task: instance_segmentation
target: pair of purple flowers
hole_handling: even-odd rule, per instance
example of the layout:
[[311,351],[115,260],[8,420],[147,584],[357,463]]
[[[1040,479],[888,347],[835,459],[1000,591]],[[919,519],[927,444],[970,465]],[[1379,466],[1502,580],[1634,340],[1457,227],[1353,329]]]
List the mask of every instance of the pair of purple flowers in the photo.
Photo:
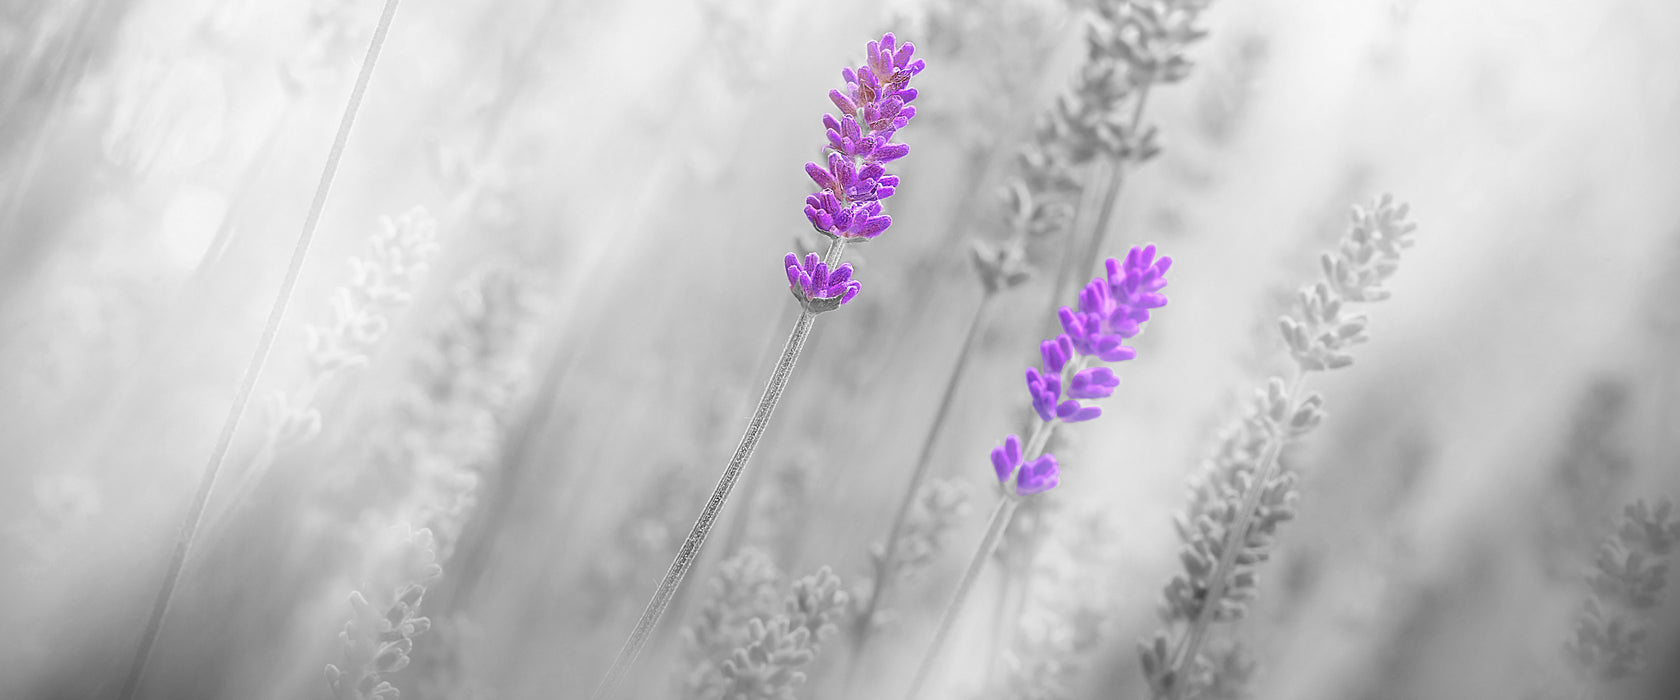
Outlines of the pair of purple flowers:
[[[885,164],[908,155],[909,147],[890,139],[914,117],[917,108],[910,105],[918,92],[907,83],[925,68],[924,60],[914,59],[914,44],[897,42],[893,34],[887,33],[878,41],[868,42],[864,67],[842,69],[846,91],[831,90],[829,96],[841,115],[824,114],[828,156],[826,167],[809,161],[805,171],[820,189],[807,197],[804,212],[815,229],[833,239],[874,239],[891,225],[891,218],[882,213],[882,201],[893,194],[900,179],[886,173]],[[834,268],[811,253],[802,260],[790,252],[784,262],[792,293],[809,312],[829,311],[854,298],[860,288],[849,263]]]
[[[1026,370],[1026,381],[1033,408],[1043,422],[1039,429],[1050,430],[1052,422],[1077,423],[1100,417],[1101,408],[1081,402],[1110,397],[1119,382],[1110,366],[1089,366],[1096,361],[1111,363],[1133,359],[1136,351],[1122,343],[1140,333],[1152,310],[1168,303],[1160,290],[1167,284],[1164,276],[1172,262],[1170,257],[1157,257],[1154,245],[1132,248],[1123,262],[1111,258],[1106,261],[1106,276],[1093,279],[1079,294],[1078,309],[1063,306],[1057,313],[1065,332],[1040,344],[1044,370],[1032,366]],[[1023,496],[1045,492],[1059,484],[1059,466],[1053,454],[1045,453],[1025,462],[1019,438],[1012,434],[990,456],[1000,484],[1016,476],[1016,494]]]

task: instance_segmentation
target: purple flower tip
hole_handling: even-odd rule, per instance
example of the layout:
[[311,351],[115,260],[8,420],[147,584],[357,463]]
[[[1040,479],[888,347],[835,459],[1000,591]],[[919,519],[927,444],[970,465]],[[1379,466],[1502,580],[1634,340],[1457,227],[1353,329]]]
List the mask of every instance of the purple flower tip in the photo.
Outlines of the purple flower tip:
[[992,449],[991,458],[995,472],[1000,483],[1006,482],[1020,464],[1022,458],[1019,438],[1015,435],[1011,434],[1002,446]]
[[895,132],[907,126],[917,111],[908,104],[918,96],[915,90],[908,87],[909,80],[926,66],[923,61],[914,58],[914,46],[887,33],[879,40],[867,43],[865,65],[855,68],[843,68],[844,90],[830,90],[829,98],[841,114],[823,116],[830,157],[827,166],[808,162],[805,170],[821,191],[808,196],[804,212],[814,228],[830,236],[842,238],[873,239],[891,226],[891,218],[881,213],[880,201],[895,194],[899,178],[886,174],[883,165],[905,157],[911,149],[905,144],[891,142]]
[[1017,494],[1024,496],[1037,494],[1050,490],[1059,484],[1059,466],[1055,456],[1047,453],[1034,460],[1023,465],[1018,472],[1017,485]]

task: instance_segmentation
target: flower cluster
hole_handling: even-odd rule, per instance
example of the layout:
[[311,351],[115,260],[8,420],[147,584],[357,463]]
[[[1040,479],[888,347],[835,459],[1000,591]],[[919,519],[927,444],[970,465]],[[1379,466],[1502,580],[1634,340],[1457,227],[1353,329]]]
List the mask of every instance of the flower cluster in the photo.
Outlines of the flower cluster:
[[1642,500],[1626,506],[1618,530],[1599,547],[1594,570],[1588,578],[1589,593],[1577,616],[1573,637],[1566,644],[1567,654],[1579,676],[1587,681],[1610,682],[1628,677],[1643,668],[1647,654],[1645,647],[1654,608],[1660,607],[1660,594],[1666,583],[1670,557],[1680,540],[1680,520],[1674,517],[1675,508],[1670,500],[1659,501],[1654,507]]
[[[1111,258],[1106,263],[1107,276],[1095,279],[1080,291],[1078,308],[1063,307],[1057,312],[1065,333],[1040,345],[1046,371],[1028,368],[1026,378],[1035,409],[1043,421],[1081,422],[1101,415],[1099,407],[1081,405],[1080,400],[1110,397],[1119,382],[1108,367],[1084,367],[1091,357],[1108,363],[1134,359],[1135,351],[1123,343],[1138,334],[1152,309],[1165,305],[1167,299],[1159,291],[1166,283],[1164,275],[1171,265],[1171,257],[1156,258],[1153,245],[1132,248],[1123,263]],[[1067,384],[1066,399],[1062,399],[1061,376],[1072,374]]]
[[849,595],[828,567],[792,582],[788,593],[780,595],[784,577],[761,551],[747,547],[725,563],[713,585],[713,594],[703,605],[699,622],[686,629],[691,667],[682,680],[683,696],[700,700],[721,700],[725,698],[790,698],[806,677],[805,669],[817,658],[825,640],[837,630],[836,624],[851,604]]
[[1071,86],[1044,117],[1017,162],[1017,172],[1002,193],[1013,236],[1002,244],[976,243],[972,258],[988,291],[1016,286],[1028,277],[1027,239],[1044,239],[1064,229],[1089,181],[1084,168],[1103,154],[1117,163],[1141,164],[1159,153],[1154,129],[1142,124],[1142,104],[1151,86],[1179,82],[1190,73],[1187,50],[1206,35],[1196,24],[1211,0],[1104,0],[1094,3],[1086,30],[1086,56]]
[[788,253],[784,260],[791,292],[809,312],[818,313],[832,310],[854,298],[860,290],[862,284],[852,278],[853,269],[850,263],[844,263],[831,271],[827,263],[822,262],[818,253],[808,253],[802,262],[794,253]]
[[351,592],[350,602],[355,614],[339,634],[344,664],[326,666],[326,678],[335,700],[398,700],[400,693],[385,677],[409,666],[415,638],[431,629],[433,621],[417,613],[429,584],[441,576],[434,537],[428,528],[412,529],[405,523],[391,530],[396,546],[396,565],[392,572],[401,583],[392,590],[388,604],[378,607],[359,591]]
[[1317,392],[1301,395],[1301,382],[1307,373],[1333,370],[1352,365],[1351,346],[1367,341],[1365,316],[1344,313],[1355,304],[1387,299],[1389,292],[1382,286],[1397,269],[1401,251],[1411,246],[1415,225],[1407,221],[1408,207],[1385,194],[1368,207],[1353,207],[1350,226],[1335,249],[1320,257],[1325,280],[1300,288],[1296,312],[1280,318],[1280,332],[1298,368],[1294,383],[1273,376],[1261,387],[1241,417],[1221,434],[1219,443],[1190,483],[1188,505],[1175,519],[1183,568],[1165,585],[1157,612],[1164,626],[1139,644],[1140,660],[1154,700],[1204,697],[1213,688],[1240,684],[1247,665],[1210,653],[1209,629],[1214,624],[1242,620],[1258,593],[1260,567],[1269,560],[1282,524],[1294,518],[1298,476],[1280,458],[1285,447],[1303,439],[1323,422],[1325,401]]
[[807,197],[804,213],[818,231],[835,238],[873,239],[889,227],[892,219],[881,213],[881,201],[894,194],[899,178],[885,173],[885,164],[909,154],[909,146],[890,142],[896,131],[906,127],[917,111],[911,104],[918,91],[907,86],[910,79],[925,68],[924,60],[913,60],[914,46],[909,43],[898,44],[892,33],[886,33],[881,40],[868,42],[866,66],[842,69],[847,91],[831,90],[829,95],[841,116],[824,115],[829,150],[827,166],[807,162],[806,171],[821,190]]
[[[1123,343],[1139,334],[1152,309],[1166,305],[1166,297],[1160,293],[1172,260],[1164,256],[1157,258],[1154,245],[1133,247],[1123,262],[1112,258],[1106,262],[1107,275],[1094,279],[1079,294],[1078,308],[1062,307],[1058,314],[1065,332],[1040,344],[1044,367],[1026,369],[1026,383],[1033,408],[1047,430],[1053,422],[1076,423],[1100,417],[1102,409],[1081,402],[1111,396],[1119,381],[1111,367],[1089,366],[1093,361],[1118,362],[1133,359],[1136,351]],[[1058,465],[1053,455],[1045,454],[1025,460],[1017,436],[1011,435],[991,456],[1000,484],[1017,475],[1016,494],[1027,495],[1044,492],[1058,484]]]

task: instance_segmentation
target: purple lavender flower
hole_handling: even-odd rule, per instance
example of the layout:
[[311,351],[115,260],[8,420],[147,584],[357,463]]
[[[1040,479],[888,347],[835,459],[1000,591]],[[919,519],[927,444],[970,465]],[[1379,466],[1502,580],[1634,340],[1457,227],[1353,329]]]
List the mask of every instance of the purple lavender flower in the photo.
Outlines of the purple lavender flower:
[[[1123,262],[1110,258],[1106,264],[1107,276],[1096,278],[1080,292],[1078,310],[1063,306],[1058,313],[1066,332],[1039,344],[1044,368],[1028,367],[1025,376],[1032,407],[1048,430],[1052,422],[1075,423],[1099,418],[1102,408],[1081,402],[1110,397],[1120,382],[1111,367],[1090,365],[1095,362],[1118,362],[1135,358],[1135,350],[1122,343],[1140,333],[1152,310],[1165,305],[1167,300],[1160,291],[1165,285],[1164,273],[1170,268],[1171,258],[1155,258],[1155,246],[1133,247]],[[1058,471],[1053,456],[1046,465],[1037,459],[1023,465],[1018,438],[1010,436],[1004,446],[993,450],[992,461],[1001,482],[1018,469],[1018,494],[1039,493],[1057,485]]]
[[788,253],[783,259],[792,294],[805,308],[815,314],[832,310],[848,302],[858,294],[862,284],[852,278],[853,269],[850,263],[843,263],[832,272],[816,253],[808,253],[802,262],[794,253]]
[[1135,358],[1135,350],[1123,345],[1124,340],[1136,336],[1149,317],[1150,310],[1165,305],[1166,297],[1158,292],[1165,284],[1164,275],[1171,265],[1170,257],[1156,258],[1154,245],[1132,248],[1123,264],[1111,257],[1106,263],[1107,277],[1095,279],[1080,291],[1078,309],[1062,307],[1057,314],[1074,348],[1080,355],[1095,356],[1107,363]]
[[829,152],[827,166],[807,162],[806,172],[821,190],[808,196],[804,213],[816,229],[832,237],[869,240],[877,237],[891,225],[891,218],[882,213],[881,201],[895,193],[899,177],[887,174],[883,165],[903,157],[910,151],[906,144],[890,142],[895,132],[907,126],[917,110],[910,104],[918,92],[907,86],[910,79],[925,68],[924,60],[913,59],[914,46],[908,42],[899,45],[890,32],[880,40],[868,42],[864,67],[842,69],[846,90],[830,90],[830,97],[841,116],[824,115]]
[[1032,495],[1048,491],[1059,484],[1059,465],[1054,455],[1047,453],[1021,466],[1017,479],[1017,493],[1022,496]]
[[1000,484],[1006,483],[1012,475],[1016,476],[1017,484],[1016,493],[1022,496],[1037,494],[1055,487],[1059,481],[1059,466],[1055,457],[1047,453],[1023,464],[1023,458],[1019,438],[1013,434],[1007,437],[1004,445],[993,449],[991,459]]

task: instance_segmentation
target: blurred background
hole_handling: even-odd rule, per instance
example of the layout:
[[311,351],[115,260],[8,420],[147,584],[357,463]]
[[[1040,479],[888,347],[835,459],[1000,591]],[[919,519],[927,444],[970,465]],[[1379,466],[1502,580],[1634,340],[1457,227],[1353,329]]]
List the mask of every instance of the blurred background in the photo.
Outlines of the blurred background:
[[[733,449],[794,316],[780,258],[815,246],[800,208],[841,66],[859,64],[864,42],[892,30],[927,60],[888,234],[851,250],[863,294],[819,323],[774,423],[684,592],[637,667],[633,697],[683,698],[685,635],[724,558],[752,546],[793,577],[827,566],[849,587],[868,577],[980,293],[967,242],[1004,236],[997,191],[1033,126],[1078,69],[1086,7],[1072,0],[805,3],[746,0],[406,2],[397,11],[272,352],[230,450],[140,693],[145,698],[332,698],[321,669],[340,660],[351,590],[390,602],[407,523],[431,528],[442,568],[419,610],[434,622],[392,681],[405,698],[585,698],[629,630]],[[1284,529],[1249,620],[1223,630],[1257,660],[1256,698],[1523,697],[1559,667],[1595,549],[1627,501],[1680,496],[1680,54],[1680,6],[1656,1],[1217,0],[1205,11],[1189,77],[1151,93],[1146,112],[1163,152],[1126,177],[1104,254],[1151,242],[1176,260],[1167,294],[1103,419],[1067,432],[1058,507],[1056,591],[1005,606],[997,579],[981,578],[929,697],[1146,698],[1135,642],[1154,630],[1161,587],[1179,566],[1173,524],[1189,478],[1255,387],[1289,363],[1274,322],[1346,227],[1348,207],[1392,191],[1420,229],[1351,369],[1312,377],[1330,416],[1286,461],[1300,474],[1299,516]],[[0,17],[0,699],[116,698],[189,503],[277,292],[382,4],[373,0],[9,0]],[[1047,327],[1048,280],[1034,279],[991,305],[930,469],[969,502],[922,577],[894,589],[895,631],[879,637],[849,695],[843,642],[818,657],[800,697],[898,697],[996,498],[986,452],[1025,423],[1021,374]],[[1019,655],[995,640],[1075,624],[1093,629],[1060,689],[1010,690]],[[1621,688],[1632,697],[1680,695],[1673,590],[1654,614],[1648,671]]]

